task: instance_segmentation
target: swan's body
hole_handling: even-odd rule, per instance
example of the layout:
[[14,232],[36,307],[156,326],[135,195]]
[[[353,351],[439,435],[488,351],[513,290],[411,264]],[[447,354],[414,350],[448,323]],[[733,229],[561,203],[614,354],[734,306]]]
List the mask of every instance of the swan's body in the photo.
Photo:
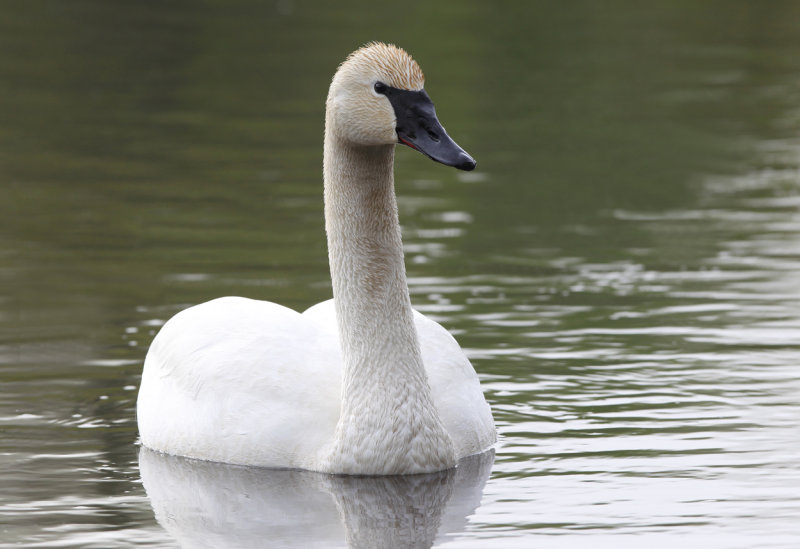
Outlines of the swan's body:
[[408,293],[393,184],[394,149],[398,139],[443,163],[470,170],[475,164],[444,132],[423,89],[423,75],[414,61],[401,49],[375,43],[353,53],[335,74],[327,100],[324,166],[326,224],[334,299],[315,306],[301,314],[273,303],[225,297],[183,311],[167,322],[155,339],[146,358],[138,402],[138,419],[142,443],[155,450],[207,460],[261,466],[298,468],[347,474],[412,474],[452,468],[460,458],[483,451],[495,442],[494,423],[473,368],[448,331],[412,309]]

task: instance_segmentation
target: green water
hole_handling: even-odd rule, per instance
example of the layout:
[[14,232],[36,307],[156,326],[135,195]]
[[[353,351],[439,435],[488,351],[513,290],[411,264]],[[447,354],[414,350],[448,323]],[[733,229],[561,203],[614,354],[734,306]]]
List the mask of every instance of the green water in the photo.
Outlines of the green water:
[[[352,2],[124,2],[35,0],[4,5],[0,29],[0,547],[177,547],[181,532],[195,533],[208,547],[398,546],[384,535],[386,524],[409,525],[405,546],[490,547],[796,547],[800,540],[800,166],[800,5],[793,2],[414,2],[381,6]],[[134,408],[142,361],[154,333],[167,318],[186,306],[224,295],[243,295],[303,309],[331,296],[322,217],[321,148],[325,94],[334,69],[346,54],[368,40],[392,41],[408,49],[426,71],[426,86],[449,133],[479,161],[477,171],[462,175],[406,149],[397,151],[397,187],[412,302],[454,332],[478,371],[501,433],[494,462],[462,466],[459,475],[371,484],[141,457],[152,477],[142,485]],[[217,507],[177,501],[184,492],[205,494]]]

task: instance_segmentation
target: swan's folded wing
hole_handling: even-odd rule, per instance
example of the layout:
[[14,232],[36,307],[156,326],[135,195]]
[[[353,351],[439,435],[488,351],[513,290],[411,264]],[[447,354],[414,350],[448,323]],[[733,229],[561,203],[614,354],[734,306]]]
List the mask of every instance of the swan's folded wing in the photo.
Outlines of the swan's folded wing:
[[446,329],[436,322],[415,311],[415,319],[420,342],[423,360],[435,403],[441,419],[452,439],[459,459],[486,450],[496,442],[496,430],[490,409],[483,394],[477,374],[466,356],[454,338]]
[[332,355],[327,337],[318,337],[318,327],[293,310],[268,302],[228,297],[214,300],[180,312],[165,325],[155,339],[146,358],[137,410],[143,445],[168,453],[223,462],[276,467],[304,467],[307,460],[313,459],[333,434],[339,413],[340,367],[339,361],[319,358]]

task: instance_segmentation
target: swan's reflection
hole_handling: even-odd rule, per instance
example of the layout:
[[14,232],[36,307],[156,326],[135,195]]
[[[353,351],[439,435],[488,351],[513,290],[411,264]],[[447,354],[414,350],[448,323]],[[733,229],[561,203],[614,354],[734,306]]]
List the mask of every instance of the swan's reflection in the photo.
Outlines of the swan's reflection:
[[433,543],[463,531],[468,516],[477,508],[494,459],[494,450],[461,460],[457,469],[434,474],[385,477],[348,477],[293,470],[275,470],[243,467],[191,460],[160,454],[142,447],[139,457],[142,480],[158,521],[180,544],[183,549],[198,548],[294,547],[407,548],[430,548]]

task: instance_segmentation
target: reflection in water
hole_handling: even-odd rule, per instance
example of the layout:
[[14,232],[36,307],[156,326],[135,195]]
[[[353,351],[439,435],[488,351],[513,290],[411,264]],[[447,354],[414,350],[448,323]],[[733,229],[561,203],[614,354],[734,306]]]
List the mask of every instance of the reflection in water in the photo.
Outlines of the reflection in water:
[[429,548],[436,541],[463,531],[467,518],[478,506],[494,460],[494,450],[461,461],[456,469],[433,474],[380,477],[337,476],[298,470],[279,470],[252,468],[192,460],[161,454],[142,447],[139,457],[142,480],[158,521],[184,548],[219,547],[233,548],[260,547],[267,543],[272,547]]

